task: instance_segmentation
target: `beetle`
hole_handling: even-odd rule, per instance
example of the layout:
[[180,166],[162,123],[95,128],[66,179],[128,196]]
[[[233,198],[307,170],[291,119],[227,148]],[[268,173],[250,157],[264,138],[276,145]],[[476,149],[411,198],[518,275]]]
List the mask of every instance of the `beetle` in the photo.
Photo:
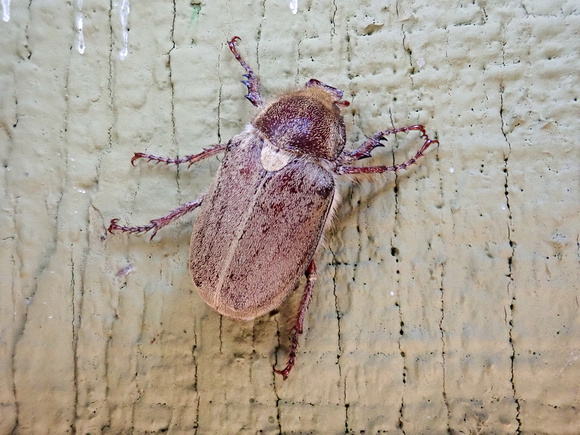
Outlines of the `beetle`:
[[[218,313],[239,320],[251,320],[276,309],[299,284],[300,278],[305,274],[306,282],[293,329],[287,364],[283,369],[272,368],[285,379],[294,365],[300,336],[316,278],[314,256],[337,199],[337,180],[341,175],[374,174],[405,169],[422,156],[430,146],[440,142],[429,138],[424,127],[420,125],[389,129],[376,133],[355,150],[345,151],[346,131],[341,109],[351,104],[342,99],[342,91],[314,79],[309,80],[304,88],[287,92],[267,104],[260,94],[258,78],[237,51],[236,44],[241,38],[235,36],[228,43],[230,50],[245,71],[243,83],[248,91],[246,98],[259,110],[252,121],[226,144],[217,144],[197,154],[175,159],[160,157],[144,153],[135,153],[130,163],[140,159],[158,163],[191,165],[219,153],[224,153],[218,172],[208,192],[197,200],[184,204],[164,217],[152,220],[146,225],[133,227],[120,225],[118,219],[111,219],[108,232],[143,233],[151,231],[151,240],[158,230],[178,218],[200,207],[199,213],[193,227],[189,255],[189,271],[201,298]],[[349,164],[370,157],[373,149],[381,146],[388,135],[419,131],[424,144],[409,161],[391,166],[356,167]]]

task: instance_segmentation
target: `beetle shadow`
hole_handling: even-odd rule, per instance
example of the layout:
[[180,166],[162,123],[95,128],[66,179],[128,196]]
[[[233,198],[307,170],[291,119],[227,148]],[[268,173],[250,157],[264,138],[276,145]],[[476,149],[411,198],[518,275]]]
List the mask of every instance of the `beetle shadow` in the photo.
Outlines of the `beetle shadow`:
[[380,175],[373,175],[374,179],[367,176],[352,178],[340,184],[339,187],[340,200],[337,205],[334,212],[333,220],[325,237],[329,240],[336,234],[343,231],[349,227],[356,226],[359,222],[360,210],[370,208],[378,201],[390,201],[389,208],[394,204],[397,193],[397,181],[393,176],[390,180],[385,180],[387,175],[382,174]]
[[[272,357],[278,368],[282,367],[286,364],[287,360],[294,328],[302,297],[306,284],[306,277],[302,276],[297,286],[282,303],[279,307],[262,316],[256,320],[257,327],[261,328],[260,323],[268,323],[270,326],[275,325],[276,331],[276,345],[271,350]],[[299,349],[304,347],[304,339],[308,332],[309,309],[306,314],[305,329],[304,333],[300,336]],[[271,333],[269,337],[264,337],[264,341],[271,339]]]

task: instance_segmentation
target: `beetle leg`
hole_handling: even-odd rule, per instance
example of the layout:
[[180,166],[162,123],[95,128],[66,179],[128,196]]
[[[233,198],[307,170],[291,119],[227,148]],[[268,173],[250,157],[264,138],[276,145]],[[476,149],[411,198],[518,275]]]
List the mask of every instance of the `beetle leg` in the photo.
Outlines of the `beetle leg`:
[[305,315],[312,297],[314,284],[316,280],[316,268],[314,260],[312,259],[305,274],[307,279],[307,281],[301,301],[299,309],[293,329],[293,335],[290,348],[288,362],[284,369],[280,370],[277,370],[274,364],[274,372],[278,374],[282,375],[284,381],[287,378],[289,373],[294,365],[296,360],[296,352],[298,345],[299,337],[303,332],[303,327]]
[[248,88],[248,93],[245,97],[256,107],[263,105],[263,101],[260,95],[259,90],[259,82],[257,77],[253,71],[239,54],[236,49],[235,44],[238,41],[242,39],[235,35],[228,43],[229,48],[236,59],[247,72],[248,73],[243,75],[248,79],[241,82]]
[[[360,147],[355,150],[344,152],[339,158],[339,165],[336,166],[335,172],[339,174],[357,174],[380,173],[405,169],[410,165],[415,164],[418,159],[423,156],[426,151],[431,145],[435,143],[439,144],[439,141],[430,139],[422,125],[413,125],[413,126],[391,129],[379,132],[364,142]],[[424,142],[422,146],[412,158],[405,162],[391,166],[379,166],[365,167],[343,166],[343,163],[349,163],[366,158],[371,157],[371,152],[375,147],[385,146],[380,142],[389,135],[399,133],[407,133],[410,131],[420,131]]]
[[155,161],[155,163],[162,162],[166,164],[173,164],[178,165],[184,163],[188,163],[188,168],[193,164],[204,159],[217,154],[225,150],[226,145],[222,144],[218,144],[206,149],[200,153],[193,155],[189,155],[182,158],[168,158],[160,157],[144,153],[139,152],[135,153],[130,163],[134,166],[137,159],[143,158],[148,160],[148,162]]
[[410,131],[421,131],[421,137],[428,137],[423,125],[414,125],[398,128],[390,129],[379,132],[368,139],[358,148],[354,150],[344,152],[338,159],[340,164],[349,163],[362,159],[371,157],[371,151],[375,148],[384,146],[381,142],[382,140],[386,140],[386,137],[393,134],[402,133],[407,133]]
[[202,204],[204,197],[202,197],[192,202],[186,203],[182,205],[178,208],[172,211],[167,215],[150,221],[148,225],[140,226],[130,227],[117,224],[118,219],[112,219],[108,228],[108,232],[112,233],[115,231],[124,232],[132,234],[138,234],[147,232],[153,230],[150,240],[152,240],[156,234],[158,230],[175,220],[194,210]]

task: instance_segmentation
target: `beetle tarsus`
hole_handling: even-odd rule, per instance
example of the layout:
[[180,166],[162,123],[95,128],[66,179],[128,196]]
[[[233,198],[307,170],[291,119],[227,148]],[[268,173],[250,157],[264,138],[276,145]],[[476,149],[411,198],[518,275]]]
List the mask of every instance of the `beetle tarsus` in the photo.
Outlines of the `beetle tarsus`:
[[284,369],[280,370],[276,369],[275,364],[273,367],[274,372],[282,376],[285,381],[289,374],[295,363],[296,359],[296,351],[298,346],[299,336],[303,331],[298,332],[295,327],[288,359],[288,361]]
[[[409,166],[416,163],[419,158],[423,156],[427,149],[433,144],[439,144],[439,140],[433,140],[429,138],[423,125],[413,125],[404,127],[381,131],[365,141],[359,148],[344,153],[339,159],[340,164],[336,167],[335,172],[342,175],[347,174],[361,174],[380,173],[405,169]],[[412,158],[403,163],[387,166],[358,167],[352,166],[344,166],[343,163],[349,163],[366,158],[370,157],[371,153],[374,148],[384,146],[381,141],[386,139],[387,136],[399,133],[407,133],[411,131],[420,131],[424,142],[422,146]]]
[[[130,234],[138,234],[147,232],[157,227],[157,226],[154,220],[150,221],[149,225],[131,227],[120,225],[117,223],[120,219],[112,219],[108,228],[107,231],[112,234],[116,231],[129,233]],[[151,239],[156,235],[157,229],[152,233]]]
[[235,44],[236,42],[242,40],[238,36],[234,36],[228,43],[229,48],[236,59],[247,72],[247,74],[242,75],[249,80],[242,80],[242,83],[246,86],[248,90],[248,94],[245,96],[254,106],[258,107],[263,105],[263,101],[259,91],[259,82],[257,77],[253,71],[237,51]]
[[150,240],[154,238],[157,233],[157,231],[175,220],[176,220],[199,207],[203,201],[203,197],[193,201],[182,205],[178,208],[172,211],[167,215],[150,221],[149,224],[142,226],[136,226],[132,227],[120,225],[117,223],[120,219],[112,219],[108,228],[108,233],[114,233],[115,231],[128,233],[131,234],[141,234],[153,230]]
[[182,158],[168,158],[151,155],[146,153],[136,152],[131,160],[131,164],[135,167],[135,161],[139,159],[147,159],[148,162],[163,163],[167,165],[172,164],[179,165],[184,163],[188,163],[188,169],[193,164],[199,161],[219,153],[225,150],[226,145],[222,144],[218,144],[205,149],[200,153],[193,155],[189,155]]
[[305,274],[307,279],[307,281],[301,301],[293,330],[293,334],[289,354],[288,361],[284,369],[278,370],[273,365],[274,372],[278,374],[282,375],[284,381],[287,378],[296,361],[296,352],[298,347],[300,335],[303,333],[303,327],[305,315],[312,297],[314,284],[316,280],[316,268],[314,260],[312,259]]

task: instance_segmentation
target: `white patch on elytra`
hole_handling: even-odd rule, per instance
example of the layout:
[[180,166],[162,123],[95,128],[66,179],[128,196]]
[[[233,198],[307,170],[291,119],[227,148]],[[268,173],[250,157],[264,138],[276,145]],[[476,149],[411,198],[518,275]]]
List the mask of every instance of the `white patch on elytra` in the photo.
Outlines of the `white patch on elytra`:
[[264,145],[261,152],[261,162],[264,169],[270,172],[279,171],[290,163],[296,156],[291,153],[281,150],[273,146],[268,140],[264,140]]

